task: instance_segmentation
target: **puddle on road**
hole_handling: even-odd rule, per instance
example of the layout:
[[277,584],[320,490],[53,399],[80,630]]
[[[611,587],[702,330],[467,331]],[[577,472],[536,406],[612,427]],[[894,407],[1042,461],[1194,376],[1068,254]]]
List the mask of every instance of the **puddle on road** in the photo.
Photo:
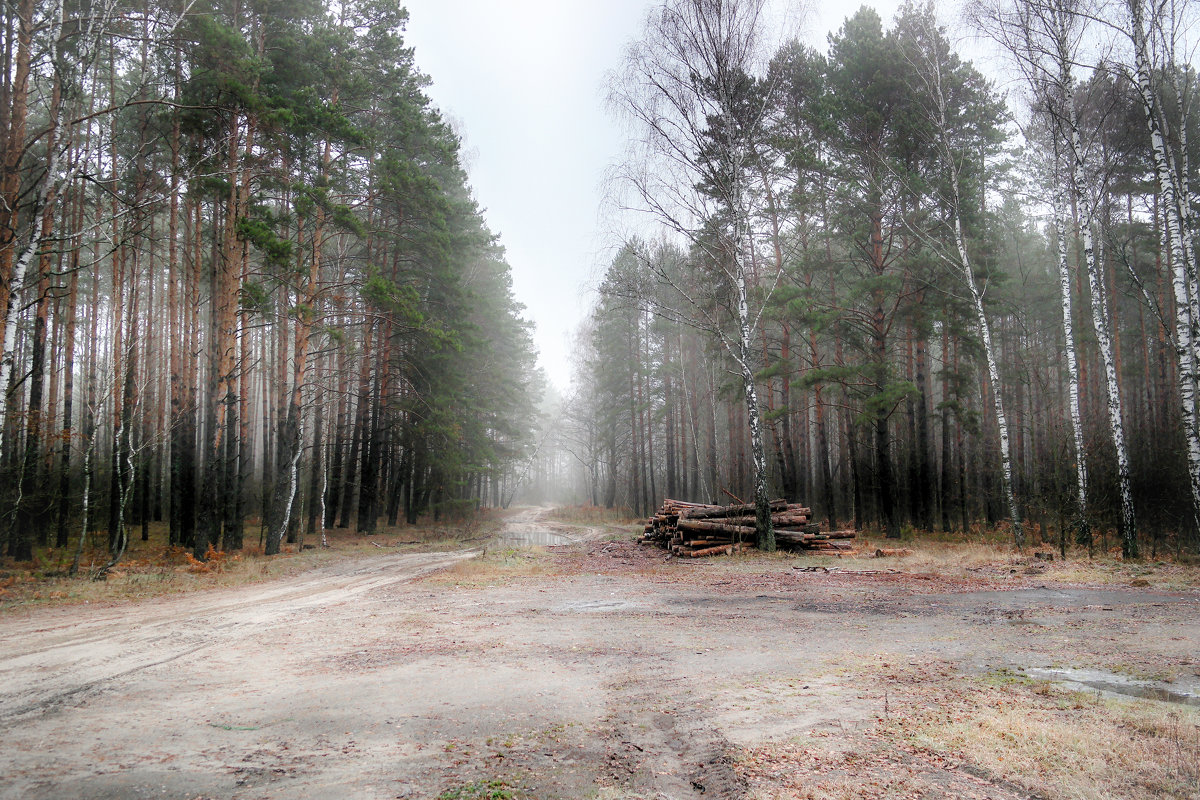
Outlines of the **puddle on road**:
[[555,546],[571,544],[574,540],[569,536],[551,531],[532,525],[509,525],[499,537],[500,544],[511,547]]
[[1068,668],[1028,668],[1023,672],[1028,676],[1052,681],[1073,689],[1098,691],[1103,694],[1148,699],[1200,708],[1200,692],[1182,690],[1178,687],[1170,689],[1156,683],[1137,681],[1108,671]]

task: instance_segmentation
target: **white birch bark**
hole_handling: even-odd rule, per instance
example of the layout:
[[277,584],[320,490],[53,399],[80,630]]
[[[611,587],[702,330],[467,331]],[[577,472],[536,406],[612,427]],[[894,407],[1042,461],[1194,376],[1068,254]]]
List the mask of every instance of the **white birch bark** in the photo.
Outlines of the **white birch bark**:
[[[32,263],[45,244],[40,223],[43,211],[52,198],[61,196],[63,188],[73,181],[89,157],[86,151],[80,152],[64,174],[56,174],[74,139],[68,133],[50,137],[56,144],[48,148],[43,176],[34,195],[34,201],[28,212],[28,239],[15,262],[10,280],[11,292],[9,306],[5,313],[6,325],[0,351],[0,421],[7,416],[9,399],[6,391],[14,368],[18,318],[22,310],[20,294]],[[53,110],[51,118],[47,120],[48,127],[56,132],[60,125],[63,107],[67,105],[65,95],[74,84],[82,85],[82,76],[91,66],[99,50],[99,44],[116,12],[115,0],[104,0],[96,5],[86,17],[82,33],[74,38],[78,48],[72,53],[70,66],[60,60],[59,44],[63,40],[65,7],[64,0],[56,0],[48,30],[44,33],[48,43],[47,61],[60,78],[64,98]],[[77,74],[70,80],[61,74],[74,70]],[[171,26],[172,31],[183,18],[182,12]],[[2,449],[4,429],[0,425],[0,449]]]
[[320,462],[322,472],[319,505],[319,516],[321,532],[321,547],[325,548],[329,547],[327,536],[327,529],[325,525],[326,503],[325,499],[328,488],[328,448],[314,441],[314,446],[322,446],[326,452]]
[[1186,184],[1175,167],[1173,154],[1166,142],[1165,120],[1161,116],[1160,100],[1154,90],[1141,0],[1129,0],[1130,28],[1135,60],[1135,80],[1150,137],[1157,182],[1163,199],[1165,227],[1172,264],[1172,285],[1176,308],[1174,345],[1178,361],[1177,385],[1182,412],[1192,503],[1193,525],[1200,531],[1200,418],[1197,407],[1197,347],[1200,343],[1200,289],[1195,278],[1194,248],[1190,223],[1190,202]]
[[767,483],[767,466],[755,379],[750,360],[750,350],[751,334],[744,264],[739,256],[736,271],[738,299],[738,321],[739,325],[738,360],[744,388],[748,424],[751,436],[751,445],[755,474],[754,480],[756,515],[757,543],[759,549],[771,551],[775,549],[775,540],[770,511]]
[[[650,267],[662,284],[671,287],[691,309],[694,316],[669,308],[666,316],[685,319],[715,335],[736,366],[743,383],[754,466],[756,524],[759,548],[774,549],[774,533],[770,519],[767,465],[753,364],[752,333],[758,326],[749,309],[748,253],[752,250],[749,200],[745,191],[746,165],[753,137],[761,131],[768,105],[766,98],[748,121],[738,91],[745,91],[744,78],[753,72],[765,0],[669,0],[651,14],[645,40],[631,48],[624,81],[614,86],[613,99],[647,134],[642,143],[649,153],[648,171],[631,170],[626,178],[646,208],[666,226],[688,238],[720,270],[730,289],[732,326],[702,306],[665,270]],[[714,146],[721,164],[714,187],[697,190],[698,180],[711,170],[706,151]],[[724,219],[715,248],[708,236],[709,224]]]
[[1121,509],[1121,532],[1124,557],[1137,558],[1136,520],[1132,497],[1128,451],[1124,435],[1122,405],[1107,317],[1104,312],[1104,294],[1093,236],[1091,206],[1083,191],[1083,150],[1074,100],[1074,81],[1071,71],[1070,39],[1067,34],[1067,11],[1058,8],[1056,51],[1058,74],[1058,88],[1061,93],[1059,117],[1066,126],[1065,139],[1070,148],[1068,153],[1069,167],[1068,185],[1079,211],[1078,233],[1081,237],[1091,294],[1091,313],[1104,368],[1110,430],[1116,452]]
[[[737,364],[743,385],[754,470],[754,504],[756,508],[756,543],[759,550],[774,551],[776,547],[767,482],[767,462],[762,432],[762,424],[752,357],[752,331],[758,322],[751,319],[748,297],[749,278],[746,267],[753,247],[744,192],[746,143],[724,138],[725,157],[730,167],[730,179],[725,198],[733,217],[731,236],[726,248],[733,262],[732,269],[726,273],[736,294],[737,339],[731,342],[726,339],[726,347]],[[732,118],[735,99],[727,93],[727,82],[721,81],[718,97],[722,110]]]
[[79,537],[69,572],[69,577],[75,577],[78,571],[83,549],[90,530],[90,515],[89,501],[91,490],[92,466],[92,459],[97,437],[93,436],[89,438],[84,454],[82,469],[83,479],[81,498],[81,516],[79,528]]
[[303,448],[303,414],[297,424],[297,438],[301,444],[295,447],[288,464],[288,483],[289,489],[287,497],[278,527],[269,534],[277,542],[282,542],[286,536],[290,522],[299,479],[299,463]]
[[1053,210],[1054,235],[1056,244],[1063,325],[1063,334],[1068,373],[1068,403],[1074,442],[1078,502],[1077,507],[1076,532],[1087,534],[1087,493],[1088,481],[1080,401],[1079,372],[1073,321],[1069,264],[1065,232],[1067,228],[1064,201],[1061,192],[1055,191]]
[[[1084,222],[1080,226],[1091,298],[1091,314],[1105,373],[1109,424],[1116,452],[1122,516],[1122,543],[1123,555],[1127,558],[1138,558],[1138,549],[1136,537],[1136,523],[1132,498],[1128,452],[1124,436],[1122,405],[1110,331],[1106,311],[1104,288],[1101,280],[1091,224]],[[1072,132],[1078,145],[1078,130]]]
[[[1009,433],[1002,395],[1002,386],[994,349],[989,322],[984,309],[982,294],[974,277],[961,226],[961,220],[956,201],[954,213],[955,242],[964,278],[970,291],[978,329],[984,348],[1000,440],[1003,482],[1013,527],[1014,543],[1019,549],[1024,543],[1024,534],[1021,514],[1015,496]],[[957,188],[957,175],[954,179]]]
[[962,225],[960,171],[957,151],[951,142],[942,64],[936,50],[930,52],[921,72],[932,102],[940,157],[950,180],[950,211],[953,218],[953,231],[958,265],[970,293],[978,331],[984,350],[998,431],[1002,466],[1002,480],[1012,525],[1015,547],[1020,548],[1024,543],[1024,533],[1021,513],[1015,494],[1009,431],[1002,395],[1002,385],[990,328],[983,301],[983,296],[974,275]]
[[[285,428],[286,434],[291,440],[286,444],[290,449],[287,462],[287,498],[281,496],[284,484],[280,482],[275,486],[274,501],[282,509],[271,523],[268,532],[265,553],[269,555],[278,553],[285,538],[290,524],[299,482],[299,464],[304,448],[304,428],[305,416],[304,405],[302,398],[290,401]],[[300,385],[293,390],[298,395],[303,388],[303,374],[295,376]]]
[[[1090,205],[1082,189],[1083,152],[1075,107],[1072,67],[1077,58],[1076,49],[1081,33],[1078,25],[1091,19],[1087,13],[1081,12],[1074,0],[1017,0],[1014,14],[1001,13],[999,19],[1000,39],[1013,53],[1050,125],[1057,142],[1069,148],[1067,184],[1080,215],[1077,233],[1082,241],[1092,295],[1092,315],[1105,368],[1110,428],[1117,454],[1121,502],[1123,548],[1127,557],[1137,556],[1136,523],[1130,485],[1128,451],[1125,443],[1120,393],[1104,307],[1104,299],[1092,234]],[[1141,0],[1126,0],[1135,4]]]
[[[22,290],[31,265],[43,246],[41,220],[43,208],[57,192],[64,181],[55,179],[60,149],[69,146],[69,137],[62,137],[63,144],[49,147],[46,156],[45,174],[35,196],[35,201],[28,217],[29,239],[17,258],[10,280],[11,295],[6,313],[6,325],[0,352],[0,420],[6,419],[8,411],[8,388],[14,366],[18,319],[22,309]],[[49,56],[51,65],[55,70],[59,66],[57,49],[63,26],[64,12],[64,0],[58,0],[54,13],[54,20],[49,35],[50,49]],[[58,129],[57,116],[49,121],[50,129]],[[4,426],[0,424],[0,450],[3,446]],[[25,142],[13,143],[22,148]],[[60,113],[61,106],[60,102],[55,110]]]
[[[12,293],[6,317],[6,328],[0,356],[0,419],[6,418],[8,410],[8,386],[10,382],[14,365],[17,333],[17,320],[22,309],[22,288],[30,266],[40,249],[41,243],[40,235],[35,232],[17,260],[11,281]],[[35,231],[40,229],[40,214],[35,212],[31,217],[30,225]],[[4,426],[0,425],[0,447],[3,446]]]

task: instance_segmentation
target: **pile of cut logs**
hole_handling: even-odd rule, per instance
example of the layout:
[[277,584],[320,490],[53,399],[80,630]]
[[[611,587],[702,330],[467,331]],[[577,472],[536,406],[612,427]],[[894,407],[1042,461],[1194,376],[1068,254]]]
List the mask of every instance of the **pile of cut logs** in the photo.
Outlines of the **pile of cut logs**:
[[[641,542],[667,548],[675,555],[693,557],[732,553],[743,548],[756,546],[755,508],[752,504],[726,506],[698,504],[667,498],[659,510],[646,524]],[[855,531],[821,531],[817,525],[810,522],[811,512],[809,508],[780,499],[770,503],[776,542],[780,548],[826,551],[842,551],[851,549],[852,545],[846,540],[855,538]]]

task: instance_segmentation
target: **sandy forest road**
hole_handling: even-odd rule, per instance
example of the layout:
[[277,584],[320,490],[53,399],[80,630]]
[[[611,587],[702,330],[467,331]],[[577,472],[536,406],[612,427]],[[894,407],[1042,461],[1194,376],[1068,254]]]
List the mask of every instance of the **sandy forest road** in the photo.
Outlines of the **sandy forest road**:
[[94,608],[69,607],[37,611],[24,618],[17,615],[0,620],[0,637],[5,643],[0,659],[0,726],[31,712],[41,713],[145,669],[166,664],[205,649],[215,649],[256,636],[274,626],[285,625],[304,612],[334,602],[352,601],[357,596],[397,582],[406,582],[474,555],[475,550],[457,552],[392,555],[366,562],[347,561],[288,580],[230,591],[215,591],[163,598],[136,604]]
[[[1200,637],[1200,597],[1190,594],[1023,585],[1010,591],[963,591],[963,586],[871,576],[793,574],[787,562],[670,563],[630,543],[582,541],[550,555],[551,573],[476,576],[467,569],[412,578],[453,564],[461,555],[386,556],[332,567],[279,583],[108,608],[44,610],[0,620],[0,798],[472,798],[487,781],[498,781],[520,798],[742,798],[748,786],[731,761],[763,743],[804,735],[845,737],[867,730],[889,702],[882,683],[899,669],[938,681],[955,672],[1068,664],[1176,671],[1181,689],[1195,683]],[[949,770],[943,765],[897,753],[922,797],[1027,798],[1001,778]],[[546,530],[529,511],[514,521],[517,536]]]

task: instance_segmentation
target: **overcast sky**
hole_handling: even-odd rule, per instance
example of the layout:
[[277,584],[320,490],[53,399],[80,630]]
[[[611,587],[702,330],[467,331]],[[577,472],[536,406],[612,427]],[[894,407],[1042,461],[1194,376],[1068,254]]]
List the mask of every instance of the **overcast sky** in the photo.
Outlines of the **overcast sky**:
[[[535,339],[541,365],[557,388],[565,391],[571,379],[571,337],[594,300],[594,282],[611,256],[615,224],[599,218],[605,173],[623,151],[622,130],[605,108],[604,76],[619,65],[626,44],[640,32],[651,0],[406,0],[410,15],[406,41],[415,48],[416,65],[433,79],[428,93],[462,135],[471,183],[491,229],[500,235],[512,267],[515,294],[536,326]],[[824,48],[825,36],[859,5],[820,3],[798,23],[800,33],[813,45]],[[888,24],[898,0],[872,4]]]

